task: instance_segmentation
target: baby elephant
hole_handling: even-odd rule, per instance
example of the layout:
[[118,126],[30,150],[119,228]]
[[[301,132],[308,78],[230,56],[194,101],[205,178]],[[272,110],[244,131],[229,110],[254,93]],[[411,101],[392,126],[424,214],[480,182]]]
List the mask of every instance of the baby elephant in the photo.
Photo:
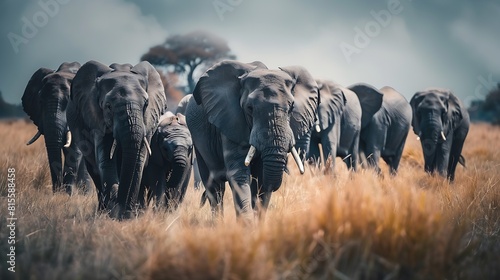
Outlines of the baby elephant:
[[185,119],[184,115],[180,114],[175,115],[171,112],[167,112],[160,118],[158,127],[151,140],[151,155],[145,168],[143,174],[140,193],[139,195],[141,204],[145,202],[144,196],[146,189],[150,190],[146,201],[148,202],[155,196],[157,206],[165,205],[169,208],[174,209],[181,203],[185,194],[191,175],[193,156],[193,146],[190,133],[186,125]]

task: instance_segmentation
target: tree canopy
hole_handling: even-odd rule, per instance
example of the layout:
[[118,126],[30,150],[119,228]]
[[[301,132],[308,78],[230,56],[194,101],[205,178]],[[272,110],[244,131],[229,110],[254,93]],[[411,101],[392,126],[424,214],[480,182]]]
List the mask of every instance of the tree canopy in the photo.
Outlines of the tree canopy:
[[231,51],[226,41],[215,35],[205,31],[195,31],[184,35],[173,35],[167,38],[165,43],[151,47],[148,52],[141,56],[141,61],[147,61],[157,67],[164,67],[171,68],[173,72],[187,75],[187,85],[186,92],[191,93],[195,86],[194,75],[196,70],[204,70],[221,60],[226,59],[234,59],[237,57]]
[[469,109],[470,116],[473,121],[483,121],[490,122],[494,124],[500,125],[500,83],[498,83],[496,87],[490,90],[484,101],[482,100],[474,101],[471,105]]

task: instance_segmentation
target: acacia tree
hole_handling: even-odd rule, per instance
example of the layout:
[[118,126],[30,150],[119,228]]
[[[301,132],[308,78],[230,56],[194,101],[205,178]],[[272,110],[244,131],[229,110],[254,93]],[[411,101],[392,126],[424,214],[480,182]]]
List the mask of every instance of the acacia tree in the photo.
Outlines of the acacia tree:
[[186,92],[191,93],[195,88],[194,74],[197,69],[206,69],[222,59],[236,59],[235,55],[231,53],[230,48],[225,40],[215,35],[205,31],[195,31],[184,35],[175,35],[168,37],[164,43],[153,47],[141,57],[141,61],[147,61],[157,67],[166,67],[172,69],[171,71],[180,74],[187,74],[187,85]]

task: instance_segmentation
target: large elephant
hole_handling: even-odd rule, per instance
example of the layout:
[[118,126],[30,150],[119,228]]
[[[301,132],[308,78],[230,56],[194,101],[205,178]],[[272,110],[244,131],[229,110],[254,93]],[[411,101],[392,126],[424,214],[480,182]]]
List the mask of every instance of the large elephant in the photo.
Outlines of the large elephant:
[[261,214],[268,206],[272,193],[281,186],[283,174],[286,167],[288,153],[291,151],[302,173],[302,163],[294,147],[295,139],[305,134],[314,124],[318,99],[318,88],[316,82],[304,68],[298,66],[282,68],[278,70],[269,70],[261,61],[247,64],[234,61],[223,61],[210,68],[200,79],[196,86],[186,111],[187,124],[192,136],[202,180],[206,190],[204,195],[209,200],[213,214],[222,214],[224,185],[227,180],[232,190],[237,216],[247,220],[253,220],[254,209]]
[[[34,73],[27,85],[22,98],[22,103],[24,111],[28,114],[33,122],[37,126],[38,131],[34,137],[27,142],[27,146],[33,143],[42,135],[44,135],[52,183],[53,191],[60,191],[65,189],[70,195],[75,185],[87,184],[87,176],[85,165],[81,163],[82,155],[80,151],[71,139],[71,133],[68,127],[66,115],[67,106],[70,94],[70,87],[73,79],[80,66],[78,62],[69,63],[65,62],[56,71],[46,68],[41,68]],[[63,164],[62,152],[64,155],[64,162]]]
[[[321,144],[323,153],[325,160],[330,156],[334,158],[337,156],[342,157],[348,168],[355,170],[357,169],[358,161],[359,136],[361,128],[361,121],[362,113],[360,103],[355,93],[331,81],[325,80],[317,80],[320,92],[320,103],[317,112],[317,123],[314,128],[310,133],[310,143],[300,139],[297,142],[297,147],[307,151],[307,158],[316,161],[320,159],[320,151],[319,144]],[[330,167],[333,171],[335,161],[333,160]]]
[[[133,67],[129,64],[113,64],[109,67],[95,61],[89,61],[81,67],[73,80],[67,114],[69,125],[82,152],[89,172],[97,188],[99,210],[110,209],[112,217],[126,218],[131,215],[136,206],[143,169],[148,156],[151,152],[149,144],[158,124],[159,118],[166,110],[166,100],[162,83],[158,72],[147,62],[142,62]],[[118,203],[115,208],[115,203],[109,204],[110,201]]]
[[[176,208],[183,200],[191,175],[194,152],[190,133],[185,122],[185,117],[181,114],[174,114],[170,112],[166,112],[160,119],[158,127],[151,140],[151,148],[152,154],[144,170],[141,185],[141,194],[148,188],[151,195],[148,195],[148,202],[153,194],[156,198],[157,205],[165,205],[170,208]],[[144,197],[144,195],[139,195],[139,197]]]
[[[194,157],[193,164],[194,189],[199,190],[203,184],[202,185],[201,177],[199,171],[196,157]],[[175,114],[181,114],[185,116],[187,106],[192,97],[192,94],[189,94],[185,96],[179,101]]]
[[[411,108],[404,96],[392,88],[387,86],[379,90],[367,84],[356,84],[348,87],[358,95],[363,113],[360,138],[360,156],[367,165],[373,168],[379,173],[381,172],[378,164],[380,157],[388,164],[391,174],[396,175],[410,127],[412,118]],[[365,115],[365,111],[372,111],[378,107],[378,111],[370,117]]]
[[431,173],[438,171],[440,175],[445,176],[451,181],[454,181],[456,167],[459,162],[465,166],[465,160],[461,154],[465,139],[468,133],[470,122],[469,115],[465,107],[457,97],[448,89],[442,89],[433,88],[418,92],[412,97],[410,102],[413,113],[412,125],[415,134],[419,136],[423,150],[425,165],[425,171]]

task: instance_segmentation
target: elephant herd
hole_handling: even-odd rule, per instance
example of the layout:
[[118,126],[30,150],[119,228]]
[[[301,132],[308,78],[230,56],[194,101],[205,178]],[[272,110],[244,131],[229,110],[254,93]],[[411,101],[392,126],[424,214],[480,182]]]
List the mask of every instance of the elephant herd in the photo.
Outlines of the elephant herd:
[[409,102],[392,87],[378,89],[366,84],[356,84],[346,88],[329,80],[315,80],[307,70],[299,65],[270,69],[260,62],[244,63],[226,60],[215,64],[201,76],[192,94],[182,100],[175,114],[167,111],[165,93],[159,74],[149,63],[105,65],[91,60],[82,66],[78,63],[63,63],[56,71],[42,67],[32,75],[22,98],[23,107],[39,131],[27,144],[31,144],[44,134],[53,189],[70,193],[76,185],[88,184],[91,178],[97,190],[98,209],[117,219],[130,218],[153,199],[157,206],[177,207],[182,201],[194,168],[205,188],[201,201],[209,201],[214,216],[222,215],[226,181],[231,188],[237,217],[250,222],[256,214],[261,215],[269,205],[271,194],[281,186],[290,152],[300,171],[304,172],[303,161],[319,162],[321,152],[325,158],[342,157],[350,170],[356,171],[363,165],[381,173],[378,162],[381,157],[388,165],[392,176],[397,173],[406,139],[411,125],[422,143],[426,172],[437,172],[453,182],[457,162],[466,165],[461,153],[469,126],[469,117],[463,105],[448,89],[433,89],[417,92]]

